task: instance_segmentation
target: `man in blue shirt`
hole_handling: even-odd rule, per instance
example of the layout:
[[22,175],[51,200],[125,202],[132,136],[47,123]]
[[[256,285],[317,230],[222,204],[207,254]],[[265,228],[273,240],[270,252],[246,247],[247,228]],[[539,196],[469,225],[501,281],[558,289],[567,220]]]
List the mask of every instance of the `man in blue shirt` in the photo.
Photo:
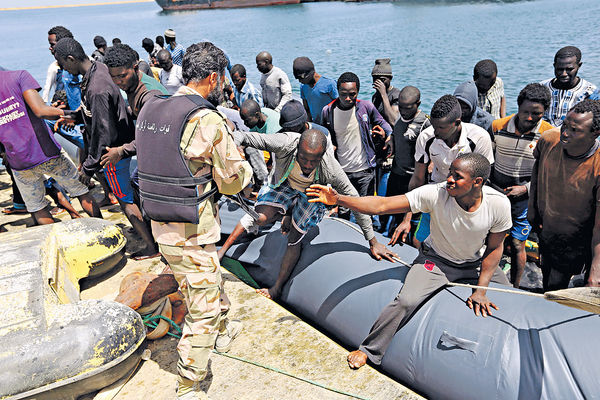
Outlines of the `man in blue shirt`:
[[166,48],[171,54],[173,63],[180,66],[182,65],[182,60],[185,53],[184,47],[176,42],[176,35],[175,31],[171,29],[167,29],[164,34],[166,44]]
[[307,57],[297,57],[293,63],[293,69],[294,77],[300,81],[301,85],[300,91],[302,100],[310,121],[319,122],[322,110],[326,105],[337,99],[338,94],[336,81],[316,73],[313,62]]
[[240,64],[237,64],[232,67],[230,72],[233,84],[234,84],[234,93],[236,105],[240,108],[247,99],[252,99],[258,103],[260,107],[264,107],[262,96],[262,90],[257,88],[246,79],[246,70],[244,66]]

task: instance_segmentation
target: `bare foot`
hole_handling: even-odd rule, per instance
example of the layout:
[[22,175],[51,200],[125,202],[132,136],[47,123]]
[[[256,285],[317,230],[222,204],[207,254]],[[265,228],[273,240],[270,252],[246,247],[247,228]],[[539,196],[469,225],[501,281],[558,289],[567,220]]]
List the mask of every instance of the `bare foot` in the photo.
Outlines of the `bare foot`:
[[363,352],[359,350],[355,350],[350,353],[347,358],[348,363],[350,368],[355,369],[357,369],[365,365],[367,360],[367,355]]
[[261,295],[269,299],[273,300],[279,297],[279,291],[273,288],[262,288],[260,289],[256,289],[256,292]]
[[262,288],[260,289],[256,289],[256,292],[261,295],[269,299],[272,299],[271,294],[270,294],[268,289],[266,288]]

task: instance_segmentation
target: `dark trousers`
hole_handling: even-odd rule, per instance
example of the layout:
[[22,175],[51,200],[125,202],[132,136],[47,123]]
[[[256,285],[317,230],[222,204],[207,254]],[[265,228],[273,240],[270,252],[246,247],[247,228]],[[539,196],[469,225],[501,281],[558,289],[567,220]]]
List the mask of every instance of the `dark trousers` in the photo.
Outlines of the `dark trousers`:
[[24,201],[16,183],[13,176],[12,171],[5,159],[4,161],[4,165],[5,163],[6,170],[9,175],[11,179],[13,195],[13,204],[24,205]]
[[[585,245],[584,240],[572,240],[572,243],[558,238],[554,239],[540,240],[540,265],[542,272],[542,281],[544,291],[550,291],[563,289],[567,288],[573,275],[581,274],[587,266],[585,279],[589,277],[589,268],[592,258],[592,252],[590,247]],[[590,242],[588,237],[588,243]]]
[[[477,279],[479,275],[477,268],[481,265],[481,261],[458,264],[449,261],[439,256],[431,249],[422,245],[422,249],[413,263],[412,267],[407,275],[403,286],[394,300],[384,308],[372,327],[370,332],[359,347],[373,363],[379,365],[396,332],[407,323],[417,308],[438,290],[450,282],[466,279]],[[511,285],[500,267],[496,269],[491,281],[502,284]],[[426,268],[425,266],[427,260],[435,265]]]
[[[370,168],[365,170],[351,173],[346,173],[350,181],[354,187],[358,192],[360,197],[371,196],[375,194],[376,179],[375,170],[374,168]],[[338,214],[339,218],[350,219],[350,209],[340,207],[340,210]]]

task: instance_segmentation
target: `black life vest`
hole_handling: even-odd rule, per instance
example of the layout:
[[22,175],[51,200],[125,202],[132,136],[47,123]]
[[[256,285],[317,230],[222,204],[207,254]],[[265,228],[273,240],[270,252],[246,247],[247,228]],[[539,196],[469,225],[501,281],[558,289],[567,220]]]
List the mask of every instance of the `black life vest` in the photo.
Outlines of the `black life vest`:
[[188,166],[180,147],[181,139],[187,123],[192,115],[202,108],[217,109],[200,95],[183,95],[181,96],[155,96],[144,105],[137,119],[135,133],[138,161],[140,196],[142,209],[150,219],[160,222],[176,222],[199,223],[199,209],[202,203],[217,191],[216,183],[212,183],[211,190],[200,194],[197,185],[206,185],[212,181],[212,171],[200,177],[194,177]]

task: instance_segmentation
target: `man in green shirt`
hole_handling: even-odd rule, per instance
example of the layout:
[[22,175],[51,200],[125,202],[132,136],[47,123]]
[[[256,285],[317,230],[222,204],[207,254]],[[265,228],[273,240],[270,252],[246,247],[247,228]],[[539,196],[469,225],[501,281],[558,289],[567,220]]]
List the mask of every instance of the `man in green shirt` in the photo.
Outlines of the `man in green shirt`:
[[268,108],[261,108],[255,100],[251,99],[247,99],[241,106],[240,115],[246,126],[253,132],[268,134],[277,133],[281,128],[279,124],[280,113]]

